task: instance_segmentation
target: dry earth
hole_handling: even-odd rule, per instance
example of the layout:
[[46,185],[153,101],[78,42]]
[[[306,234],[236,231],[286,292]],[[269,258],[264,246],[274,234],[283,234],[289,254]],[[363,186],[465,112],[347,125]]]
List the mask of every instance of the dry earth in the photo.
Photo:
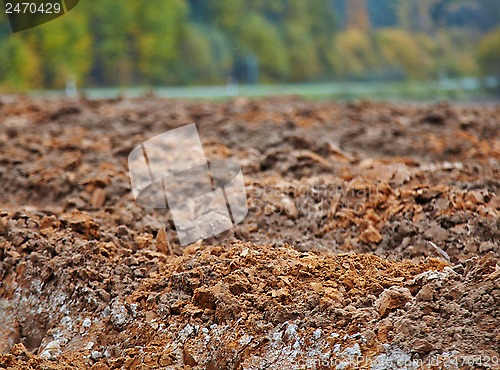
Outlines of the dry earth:
[[[500,204],[498,196],[500,173],[500,106],[410,105],[365,102],[337,104],[289,98],[258,100],[239,99],[222,103],[149,99],[85,100],[38,100],[0,95],[0,368],[46,369],[81,368],[106,369],[152,368],[233,369],[496,369],[500,368]],[[243,168],[250,212],[240,225],[216,237],[182,248],[176,242],[175,228],[168,212],[143,209],[134,202],[127,173],[127,156],[134,146],[157,134],[195,121],[208,159],[234,159]],[[165,226],[173,247],[170,251],[160,230]]]

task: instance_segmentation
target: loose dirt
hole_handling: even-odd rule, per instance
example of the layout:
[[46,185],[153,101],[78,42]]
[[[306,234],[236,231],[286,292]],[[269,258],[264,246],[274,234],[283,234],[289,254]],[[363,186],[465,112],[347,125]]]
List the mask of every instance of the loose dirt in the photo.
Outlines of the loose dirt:
[[[158,368],[227,369],[457,369],[500,368],[500,225],[498,192],[500,175],[500,106],[410,105],[364,102],[345,104],[306,101],[297,98],[241,99],[220,103],[156,99],[76,100],[41,100],[2,96],[0,106],[0,367],[39,369],[87,368],[100,369]],[[250,213],[240,225],[220,235],[182,248],[176,241],[175,227],[168,211],[143,209],[134,202],[127,171],[127,155],[136,145],[157,134],[195,121],[208,159],[231,159],[242,165]]]

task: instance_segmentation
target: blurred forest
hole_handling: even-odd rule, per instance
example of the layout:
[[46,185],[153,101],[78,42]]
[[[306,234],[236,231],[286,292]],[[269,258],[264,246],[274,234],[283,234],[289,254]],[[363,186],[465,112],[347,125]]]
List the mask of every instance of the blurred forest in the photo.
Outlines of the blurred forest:
[[77,7],[64,16],[36,28],[12,34],[5,14],[0,15],[0,89],[6,91],[39,88],[63,88],[68,78],[75,78],[79,86],[131,86],[225,84],[229,79],[245,83],[302,82],[350,80],[425,80],[461,76],[500,75],[500,5],[498,0],[160,0],[138,1],[106,0],[97,1],[81,0]]

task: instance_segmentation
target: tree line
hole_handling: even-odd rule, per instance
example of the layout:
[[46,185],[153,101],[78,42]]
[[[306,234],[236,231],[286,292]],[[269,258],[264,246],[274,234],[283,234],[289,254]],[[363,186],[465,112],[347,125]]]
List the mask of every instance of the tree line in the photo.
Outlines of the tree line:
[[33,88],[62,88],[69,78],[74,78],[80,86],[101,86],[222,84],[229,78],[244,82],[303,82],[348,79],[428,79],[446,76],[476,75],[482,72],[495,73],[500,45],[494,30],[500,23],[500,11],[496,0],[159,0],[137,1],[105,0],[99,1],[81,0],[76,8],[62,17],[38,27],[15,34],[11,33],[6,17],[0,19],[0,90],[15,90]]

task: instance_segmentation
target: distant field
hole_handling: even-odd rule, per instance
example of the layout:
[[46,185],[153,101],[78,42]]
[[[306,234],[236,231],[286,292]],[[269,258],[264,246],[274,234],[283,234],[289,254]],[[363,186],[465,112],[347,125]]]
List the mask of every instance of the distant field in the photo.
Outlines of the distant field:
[[[426,101],[444,99],[457,101],[478,100],[491,100],[495,98],[484,90],[482,82],[479,78],[464,78],[449,80],[421,82],[345,82],[257,85],[200,86],[172,87],[85,88],[78,91],[91,99],[114,98],[119,96],[136,97],[152,94],[159,97],[197,99],[224,99],[238,96],[251,97],[258,97],[288,95],[295,95],[313,99],[328,99],[343,100],[360,99],[383,100],[407,100]],[[34,91],[29,95],[60,98],[66,94],[63,90]]]

